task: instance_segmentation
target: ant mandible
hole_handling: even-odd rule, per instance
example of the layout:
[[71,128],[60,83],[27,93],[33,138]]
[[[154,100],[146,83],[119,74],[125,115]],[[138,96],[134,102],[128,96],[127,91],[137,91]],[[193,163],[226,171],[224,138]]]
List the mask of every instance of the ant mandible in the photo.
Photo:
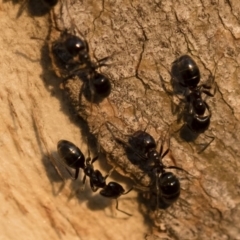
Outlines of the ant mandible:
[[103,197],[109,198],[116,199],[116,209],[130,216],[132,215],[118,208],[118,198],[122,195],[126,195],[134,188],[130,188],[126,193],[124,189],[120,184],[116,182],[112,182],[106,183],[106,180],[110,174],[114,169],[110,170],[110,172],[105,176],[98,170],[94,170],[93,163],[98,159],[98,155],[92,159],[90,158],[90,154],[88,149],[88,156],[85,161],[85,157],[79,148],[74,144],[69,141],[65,140],[60,140],[57,145],[58,153],[61,158],[66,165],[71,168],[75,169],[75,174],[73,178],[70,171],[66,168],[72,179],[76,180],[79,174],[79,170],[81,167],[84,171],[83,184],[85,184],[86,178],[87,176],[90,181],[90,186],[93,192],[96,192],[101,187],[100,195],[105,196]]

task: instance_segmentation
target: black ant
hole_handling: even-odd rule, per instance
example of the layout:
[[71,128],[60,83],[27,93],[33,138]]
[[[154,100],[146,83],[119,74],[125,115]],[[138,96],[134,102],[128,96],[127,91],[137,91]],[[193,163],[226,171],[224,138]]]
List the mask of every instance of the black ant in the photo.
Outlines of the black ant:
[[110,174],[113,169],[105,176],[98,170],[94,170],[93,163],[98,159],[98,155],[92,159],[89,157],[86,158],[78,147],[72,143],[66,140],[59,140],[57,147],[58,153],[61,158],[66,165],[71,168],[75,169],[75,173],[74,178],[68,169],[66,168],[72,178],[75,180],[78,178],[80,168],[84,170],[83,184],[85,184],[86,178],[87,176],[90,181],[90,186],[93,192],[96,192],[101,187],[100,195],[105,196],[103,197],[109,198],[116,199],[116,209],[130,216],[132,215],[118,208],[118,198],[122,195],[126,195],[134,188],[130,188],[126,193],[122,186],[116,182],[109,182],[107,185],[106,180]]
[[[173,62],[173,66],[172,70],[174,71],[174,68],[176,68],[178,74],[176,79],[181,86],[188,89],[188,95],[186,96],[186,100],[189,105],[189,112],[194,114],[194,118],[198,121],[199,121],[201,126],[201,122],[205,119],[204,122],[209,122],[211,116],[211,112],[206,119],[203,116],[207,108],[209,111],[209,107],[205,100],[202,99],[202,93],[204,93],[208,96],[213,97],[215,93],[214,91],[213,95],[209,90],[211,86],[204,84],[198,85],[200,81],[200,72],[198,67],[196,63],[191,57],[187,55],[183,55],[175,61]],[[193,128],[194,131],[199,132],[204,132],[204,127],[199,127],[199,129],[195,128]],[[205,129],[207,125],[209,124],[205,124]]]
[[[212,114],[210,108],[205,99],[203,99],[202,94],[203,93],[210,97],[214,96],[216,91],[215,87],[213,93],[209,92],[212,87],[212,83],[209,85],[205,84],[200,84],[200,72],[199,68],[196,63],[191,57],[187,55],[183,55],[174,61],[172,64],[171,72],[169,72],[172,77],[172,84],[174,89],[175,90],[171,91],[166,88],[165,82],[160,74],[160,76],[164,90],[171,95],[176,95],[180,101],[180,103],[177,107],[178,110],[181,109],[182,103],[184,103],[184,108],[182,112],[178,115],[178,121],[183,118],[185,123],[181,128],[181,137],[187,141],[194,141],[198,135],[205,132],[209,127]],[[198,153],[200,153],[206,149],[211,143],[215,139],[213,136],[209,136],[205,134],[207,137],[211,138],[210,142],[205,145]],[[182,92],[182,87],[184,90],[184,94],[185,98],[181,99],[177,96],[180,91]],[[212,77],[212,81],[213,82],[215,77]]]
[[[145,168],[144,172],[147,172],[150,176],[152,183],[150,184],[150,188],[152,193],[157,195],[157,206],[164,209],[170,206],[177,200],[180,195],[180,183],[178,178],[171,172],[168,172],[164,169],[175,169],[183,171],[187,173],[184,169],[176,166],[165,166],[162,161],[164,157],[168,154],[170,150],[169,148],[163,153],[163,143],[161,145],[159,153],[156,149],[157,145],[155,140],[150,134],[145,131],[140,130],[130,135],[127,142],[117,137],[112,134],[116,141],[119,142],[127,147],[127,149],[131,149],[136,154],[139,159],[139,161],[144,162]],[[135,188],[143,189],[141,186]],[[114,125],[108,122],[108,124]]]
[[164,171],[167,169],[174,169],[181,170],[185,172],[185,170],[179,167],[175,166],[165,166],[162,161],[164,157],[168,154],[170,150],[169,148],[163,153],[163,144],[161,144],[159,153],[156,149],[157,145],[153,137],[148,133],[144,131],[138,131],[131,136],[129,142],[134,148],[136,147],[144,149],[145,155],[141,157],[149,163],[154,164],[150,166],[150,170],[153,174],[153,176],[155,184],[151,184],[156,188],[152,191],[157,194],[157,206],[164,209],[170,206],[179,198],[180,194],[180,183],[178,178],[171,172]]
[[[204,84],[199,85],[200,79],[200,71],[195,61],[191,57],[187,55],[183,55],[173,62],[172,69],[172,74],[177,83],[181,86],[186,89],[187,93],[185,96],[186,106],[185,104],[186,116],[186,123],[189,129],[196,134],[200,134],[205,132],[208,128],[210,124],[211,114],[210,108],[206,101],[202,97],[202,93],[203,93],[210,97],[213,97],[215,93],[210,92],[211,86]],[[214,139],[214,137],[208,136],[213,139],[198,153],[203,151]],[[206,110],[208,110],[208,114],[205,114]]]
[[100,99],[105,98],[110,94],[111,90],[111,84],[109,78],[103,74],[96,72],[97,69],[103,66],[107,66],[106,61],[111,57],[105,57],[101,59],[96,62],[92,61],[89,52],[89,45],[80,32],[77,28],[74,22],[70,17],[71,21],[74,26],[71,27],[77,29],[78,35],[75,30],[70,33],[66,30],[62,31],[59,39],[53,42],[50,48],[53,56],[52,59],[55,64],[60,72],[61,77],[62,77],[66,80],[72,77],[77,76],[82,79],[86,82],[86,86],[90,91],[91,98],[95,97]]

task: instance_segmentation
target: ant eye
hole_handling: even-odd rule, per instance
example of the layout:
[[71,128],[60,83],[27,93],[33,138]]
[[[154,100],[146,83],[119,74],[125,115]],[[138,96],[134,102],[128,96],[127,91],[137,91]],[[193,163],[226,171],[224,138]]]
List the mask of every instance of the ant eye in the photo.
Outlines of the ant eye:
[[81,51],[85,49],[86,47],[84,43],[81,39],[76,36],[72,36],[68,38],[65,43],[66,48],[71,55],[76,56]]

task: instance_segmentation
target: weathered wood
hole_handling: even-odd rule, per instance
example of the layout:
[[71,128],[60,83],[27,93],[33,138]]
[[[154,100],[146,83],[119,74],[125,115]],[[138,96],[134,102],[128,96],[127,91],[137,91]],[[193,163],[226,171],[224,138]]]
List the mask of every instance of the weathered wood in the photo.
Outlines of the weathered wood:
[[[144,187],[149,185],[149,179],[143,178],[139,167],[130,163],[122,146],[115,141],[104,123],[108,121],[116,125],[119,133],[127,134],[140,129],[144,129],[147,124],[152,135],[157,139],[171,126],[172,133],[171,144],[172,153],[178,164],[194,176],[189,179],[181,180],[182,188],[181,199],[166,211],[161,212],[160,218],[153,214],[150,218],[154,220],[158,228],[156,232],[159,238],[178,239],[240,239],[238,223],[239,219],[239,179],[238,175],[239,163],[239,103],[238,96],[239,80],[239,9],[237,1],[211,1],[185,1],[181,3],[173,1],[92,1],[80,2],[68,2],[68,10],[64,4],[62,9],[55,8],[56,22],[51,23],[66,28],[77,27],[86,38],[89,43],[91,56],[95,55],[99,59],[107,56],[111,56],[112,65],[102,68],[102,72],[111,78],[113,88],[109,97],[98,104],[91,104],[80,91],[84,87],[82,81],[76,78],[68,80],[65,84],[65,89],[76,111],[88,123],[90,131],[97,137],[102,148],[106,152],[109,163],[118,167],[118,171],[132,179],[138,184]],[[169,70],[173,61],[182,54],[189,54],[196,60],[201,72],[201,81],[207,83],[209,75],[215,75],[216,83],[216,93],[214,97],[206,99],[212,111],[211,125],[207,134],[215,136],[215,141],[200,155],[195,152],[199,146],[184,142],[174,130],[181,127],[182,121],[178,126],[176,122],[177,116],[172,115],[171,106],[171,97],[163,90],[161,78],[168,83],[166,87],[171,90]],[[197,138],[196,143],[206,143],[208,137],[201,135]]]
[[[81,138],[82,131],[79,126],[78,120],[73,115],[67,104],[67,99],[60,87],[62,81],[53,73],[45,39],[48,35],[49,27],[49,15],[33,16],[27,14],[30,2],[34,5],[34,1],[28,1],[19,15],[21,4],[13,4],[11,0],[5,2],[0,4],[0,22],[1,34],[0,38],[1,54],[1,87],[0,94],[1,102],[0,113],[1,121],[0,154],[1,158],[0,175],[1,222],[0,239],[84,239],[88,240],[95,239],[131,239],[132,232],[135,232],[134,237],[141,239],[148,230],[144,223],[144,218],[138,210],[138,204],[134,192],[122,198],[119,202],[120,208],[132,213],[134,217],[129,218],[117,211],[115,218],[115,203],[96,194],[92,194],[88,182],[83,192],[79,191],[81,179],[73,183],[59,163],[56,148],[57,142],[61,139],[67,139],[77,144],[87,155],[86,141]],[[66,181],[65,186],[50,161],[56,161],[58,167]],[[100,166],[96,161],[96,167],[106,172],[111,168],[101,161]],[[118,179],[126,187],[123,179],[113,174],[113,179]],[[73,193],[78,190],[77,196]],[[33,37],[43,40],[31,39]],[[137,218],[138,225],[135,224]]]

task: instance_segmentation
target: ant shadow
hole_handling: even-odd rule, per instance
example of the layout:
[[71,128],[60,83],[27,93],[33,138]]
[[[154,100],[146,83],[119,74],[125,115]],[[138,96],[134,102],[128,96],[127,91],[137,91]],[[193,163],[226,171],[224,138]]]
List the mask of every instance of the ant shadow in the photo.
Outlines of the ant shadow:
[[20,6],[16,16],[17,20],[22,15],[25,10],[26,10],[29,16],[36,17],[41,17],[49,13],[52,7],[56,5],[58,1],[58,0],[47,1],[45,0],[23,0],[25,1],[19,0],[3,0],[3,3],[12,1],[11,2],[15,5],[16,4],[20,4]]

